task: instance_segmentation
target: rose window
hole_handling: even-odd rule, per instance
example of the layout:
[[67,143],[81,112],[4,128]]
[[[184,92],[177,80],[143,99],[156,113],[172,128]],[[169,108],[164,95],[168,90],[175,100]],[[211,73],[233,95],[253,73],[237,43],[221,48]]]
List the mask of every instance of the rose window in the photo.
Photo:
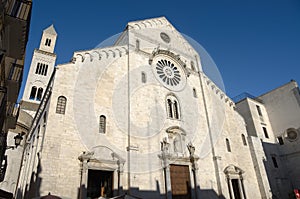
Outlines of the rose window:
[[179,84],[181,80],[181,77],[180,72],[178,69],[171,61],[167,61],[166,59],[160,59],[162,60],[158,60],[156,66],[156,71],[158,75],[162,80],[164,82],[168,85],[175,86]]

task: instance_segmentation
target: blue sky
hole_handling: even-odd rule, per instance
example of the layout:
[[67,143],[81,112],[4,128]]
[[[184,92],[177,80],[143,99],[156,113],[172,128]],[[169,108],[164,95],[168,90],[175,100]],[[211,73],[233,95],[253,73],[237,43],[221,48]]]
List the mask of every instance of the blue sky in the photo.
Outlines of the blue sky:
[[124,30],[128,22],[143,19],[164,16],[174,25],[176,29],[192,38],[204,47],[216,64],[222,76],[227,94],[233,97],[245,91],[257,96],[288,82],[292,79],[300,82],[300,0],[294,0],[219,0],[193,1],[189,0],[181,1],[177,0],[169,1],[160,1],[156,0],[146,1],[129,0],[117,1],[108,1],[92,0],[84,1],[34,0],[31,21],[29,39],[27,46],[24,77],[24,84],[31,61],[33,50],[39,46],[42,30],[53,24],[58,34],[58,38],[55,51],[57,55],[57,64],[68,62],[71,58],[74,51],[89,49],[93,48],[107,38]]

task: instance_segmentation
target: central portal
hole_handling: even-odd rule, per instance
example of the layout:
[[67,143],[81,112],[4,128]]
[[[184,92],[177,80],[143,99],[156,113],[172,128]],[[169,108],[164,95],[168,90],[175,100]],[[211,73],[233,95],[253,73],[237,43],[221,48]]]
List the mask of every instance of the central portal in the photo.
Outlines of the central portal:
[[189,166],[179,165],[170,165],[171,184],[172,194],[172,199],[190,199],[191,197],[191,188],[190,175]]
[[89,199],[99,198],[100,196],[105,197],[112,197],[113,195],[113,171],[95,170],[89,169],[88,172],[88,177],[87,194],[87,198]]

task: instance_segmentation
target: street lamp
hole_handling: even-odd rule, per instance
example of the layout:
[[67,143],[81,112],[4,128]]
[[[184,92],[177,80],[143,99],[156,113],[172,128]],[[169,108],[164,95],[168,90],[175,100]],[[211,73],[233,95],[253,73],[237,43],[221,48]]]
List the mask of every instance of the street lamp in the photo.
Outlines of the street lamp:
[[23,139],[23,138],[20,133],[14,137],[15,141],[15,146],[7,146],[6,149],[14,149],[18,147],[21,143],[21,142]]

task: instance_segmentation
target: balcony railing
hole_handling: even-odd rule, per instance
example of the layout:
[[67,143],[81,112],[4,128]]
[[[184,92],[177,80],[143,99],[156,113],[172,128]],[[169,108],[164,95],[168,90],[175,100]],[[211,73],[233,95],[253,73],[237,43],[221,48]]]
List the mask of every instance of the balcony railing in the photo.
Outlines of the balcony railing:
[[27,21],[30,16],[31,6],[32,2],[31,1],[21,0],[7,0],[5,7],[5,11],[6,15],[8,15],[15,18]]
[[8,75],[8,80],[16,81],[17,82],[21,82],[22,80],[23,70],[23,66],[21,65],[17,65],[19,64],[12,63],[10,68],[9,77]]
[[16,126],[17,121],[19,114],[20,108],[19,104],[18,104],[7,102],[7,111],[6,115],[7,117],[6,123],[6,127],[7,131],[9,129],[14,129]]

